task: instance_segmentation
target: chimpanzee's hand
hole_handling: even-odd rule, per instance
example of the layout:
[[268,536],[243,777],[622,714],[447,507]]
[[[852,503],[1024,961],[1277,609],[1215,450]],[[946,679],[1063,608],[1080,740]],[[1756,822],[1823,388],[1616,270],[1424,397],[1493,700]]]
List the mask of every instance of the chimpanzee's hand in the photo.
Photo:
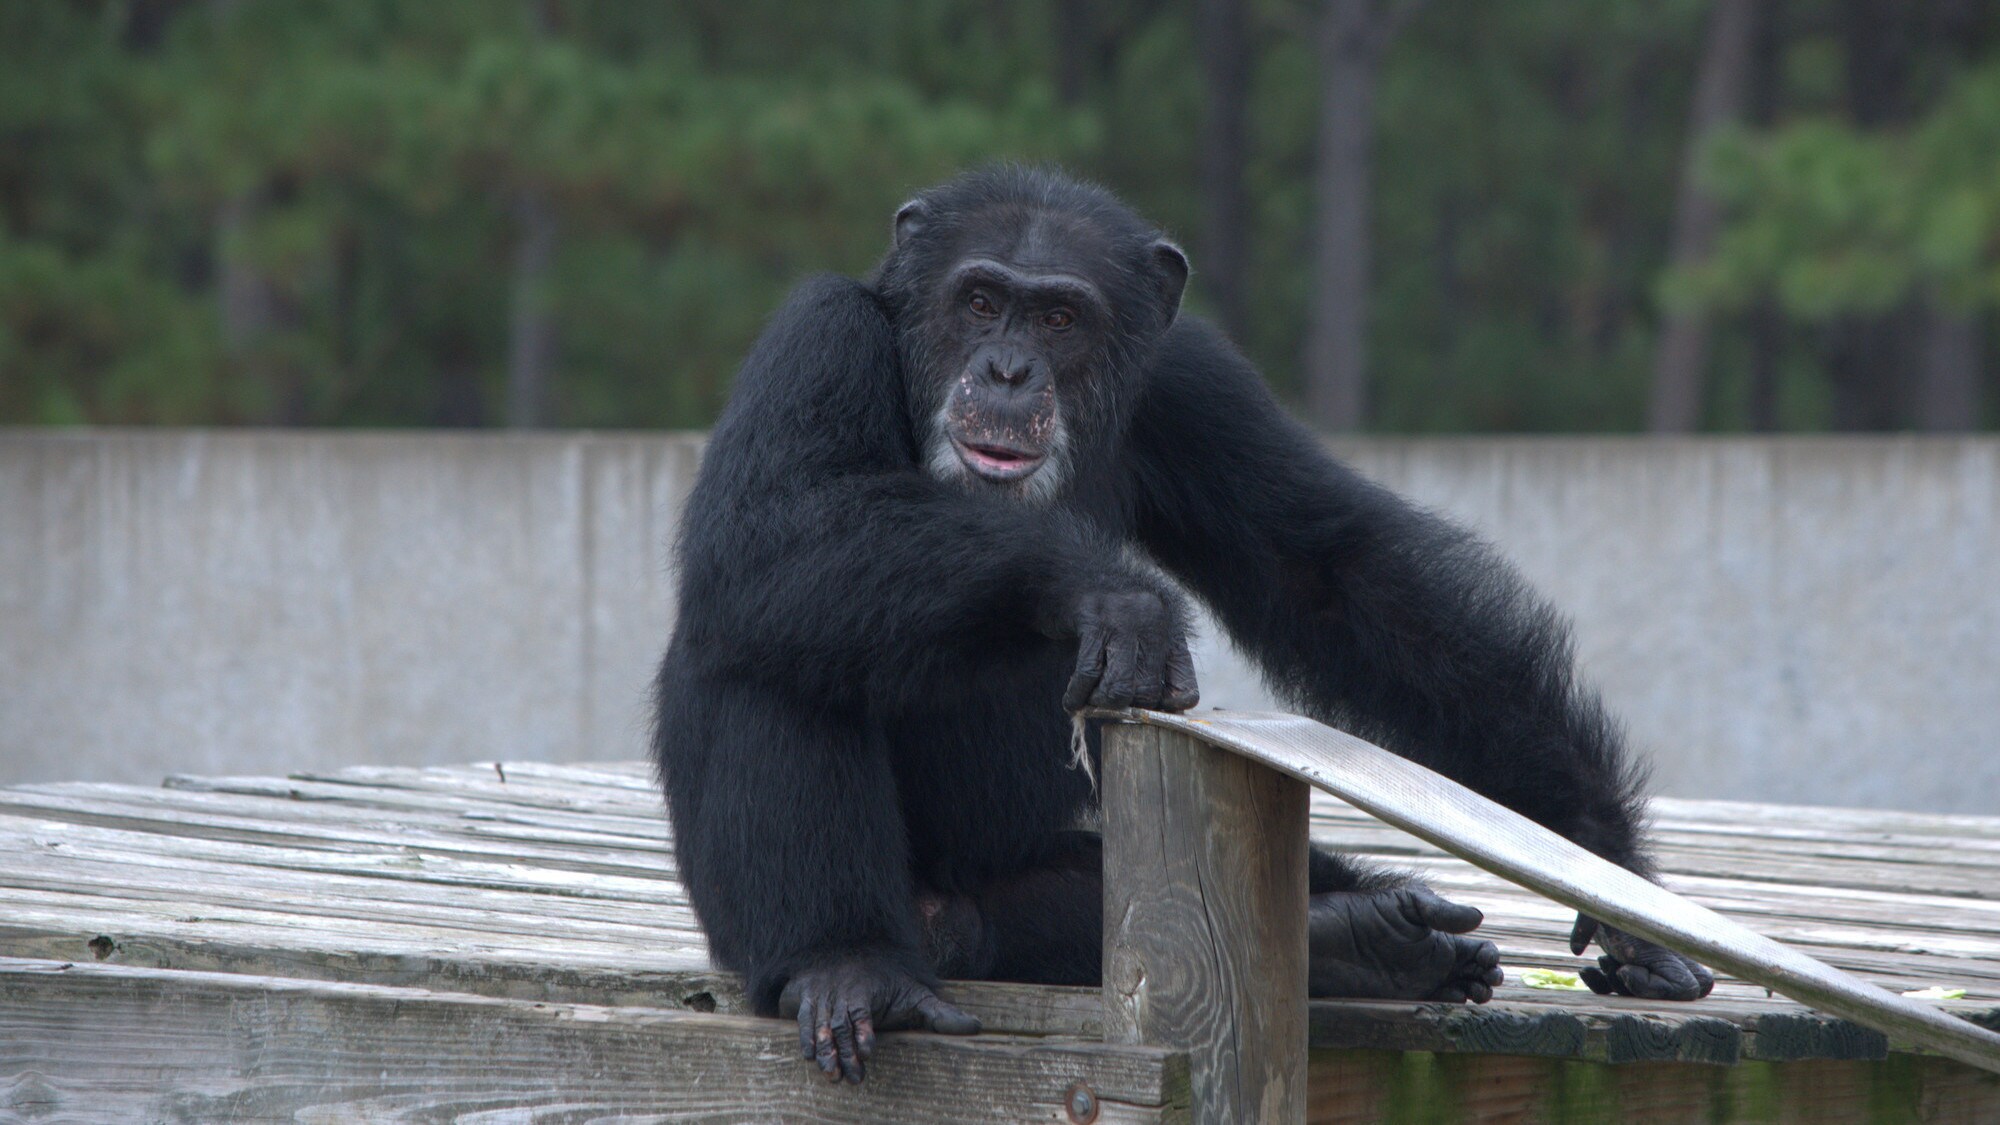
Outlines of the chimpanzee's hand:
[[1158,593],[1141,588],[1117,593],[1085,595],[1074,609],[1074,626],[1079,637],[1077,662],[1063,700],[1064,709],[1073,712],[1089,707],[1118,708],[1135,707],[1182,711],[1196,705],[1199,695],[1180,608]]
[[873,1055],[876,1031],[923,1028],[946,1034],[969,1035],[981,1030],[980,1021],[941,999],[927,986],[887,959],[858,955],[794,974],[777,1001],[780,1016],[796,1015],[803,1059],[816,1062],[833,1082],[844,1078],[858,1084],[864,1080],[866,1061]]
[[1708,995],[1714,985],[1713,975],[1706,967],[1684,956],[1579,914],[1571,935],[1571,952],[1582,955],[1594,937],[1606,953],[1600,957],[1598,967],[1581,969],[1579,976],[1597,994],[1616,994],[1649,999],[1694,1000]]

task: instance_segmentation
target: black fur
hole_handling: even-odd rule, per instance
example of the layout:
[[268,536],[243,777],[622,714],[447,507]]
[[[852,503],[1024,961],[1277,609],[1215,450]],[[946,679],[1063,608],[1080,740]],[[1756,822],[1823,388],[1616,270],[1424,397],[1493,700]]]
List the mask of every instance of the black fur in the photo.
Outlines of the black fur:
[[[1596,698],[1576,685],[1563,622],[1473,537],[1357,476],[1280,409],[1249,364],[1206,322],[1178,315],[1177,252],[1107,193],[1040,170],[977,172],[926,194],[897,220],[898,239],[872,283],[827,276],[804,282],[774,316],[746,361],[710,443],[680,531],[678,622],[658,680],[656,747],[675,826],[680,869],[719,964],[745,974],[755,1009],[770,1014],[798,975],[853,961],[930,988],[938,970],[1027,980],[1094,981],[1100,908],[1095,838],[1072,831],[1093,801],[1091,780],[1069,763],[1070,721],[1060,704],[1077,662],[1080,606],[1095,594],[1136,592],[1169,634],[1185,620],[1179,595],[1130,554],[1136,548],[1205,602],[1290,704],[1439,769],[1634,871],[1650,872],[1640,838],[1638,780]],[[938,280],[976,249],[1088,273],[1116,315],[1094,328],[1085,376],[1056,374],[1069,445],[1063,488],[1044,504],[940,477],[926,467],[944,389],[958,374],[956,311]],[[1316,852],[1311,891],[1382,891],[1400,883]]]

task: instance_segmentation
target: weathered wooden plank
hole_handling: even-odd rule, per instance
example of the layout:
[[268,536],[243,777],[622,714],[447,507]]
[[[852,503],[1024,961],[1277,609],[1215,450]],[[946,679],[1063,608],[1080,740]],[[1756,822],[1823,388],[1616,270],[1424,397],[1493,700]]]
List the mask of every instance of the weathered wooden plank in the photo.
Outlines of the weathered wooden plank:
[[[1960,910],[1954,901],[1916,901],[1907,896],[1845,894],[1812,887],[1748,887],[1727,881],[1700,883],[1682,881],[1707,904],[1763,919],[1767,931],[1781,939],[1810,944],[1832,918],[1867,922],[1871,932],[1836,931],[1825,940],[1830,946],[1934,954],[1948,948],[1967,956],[1990,957],[2000,952],[1999,904],[1973,903],[1982,913]],[[1441,886],[1479,886],[1483,905],[1491,911],[1490,897],[1496,893],[1517,894],[1513,890],[1494,891],[1505,884],[1461,880],[1459,874],[1471,871],[1454,861],[1441,878]],[[455,861],[455,855],[380,849],[384,854],[394,851],[396,865],[433,867]],[[592,874],[579,879],[581,894],[593,883],[607,878],[637,885],[642,876],[605,876]],[[514,871],[534,871],[545,879],[562,877],[562,870],[513,864]],[[1512,901],[1532,904],[1521,910],[1543,908],[1553,920],[1560,914],[1545,903],[1521,895]],[[630,870],[655,877],[660,868],[644,857]],[[1949,943],[1945,937],[1959,932],[1977,935],[1974,942]],[[1495,935],[1507,934],[1507,919],[1498,917],[1488,928]],[[1798,903],[1796,911],[1776,908],[1772,903],[1783,899]],[[1946,978],[1948,983],[1973,985],[1977,981]],[[1418,869],[1431,870],[1435,865],[1419,862]],[[1792,926],[1794,917],[1810,924]],[[1934,975],[1921,983],[1937,983]],[[271,801],[281,813],[285,806]]]
[[[2000,903],[1916,893],[1899,894],[1858,888],[1772,884],[1694,876],[1676,876],[1670,882],[1710,907],[1757,916],[1770,924],[1843,933],[1853,931],[1873,934],[1878,940],[1905,944],[1936,937],[1939,948],[1967,956],[1989,955],[2000,950]],[[1492,901],[1519,917],[1554,918],[1564,913],[1560,906],[1490,876],[1475,874],[1463,864],[1416,858],[1396,865],[1417,872],[1440,886],[1449,885]]]
[[[1770,935],[1805,945],[1825,945],[1831,949],[1872,949],[1886,953],[1961,953],[1967,957],[1996,957],[2000,950],[2000,905],[1867,893],[1840,893],[1816,887],[1745,887],[1729,881],[1681,881],[1710,906],[1756,917]],[[1560,941],[1561,910],[1452,861],[1447,866],[1415,863],[1442,887],[1476,889],[1476,900],[1491,914],[1487,932],[1520,945],[1531,937],[1546,947]],[[600,886],[661,887],[673,893],[669,903],[679,903],[678,888],[661,878],[665,871],[646,858],[629,875],[571,874],[526,863],[531,857],[499,856],[505,867],[487,866],[473,879],[492,879],[495,873],[531,873],[552,890],[566,880],[573,895],[598,895]],[[477,867],[483,862],[460,858],[465,853],[411,852],[371,845],[353,847],[374,847],[381,858],[374,876],[447,879],[455,867]],[[174,848],[203,841],[143,834],[139,852],[178,855]],[[314,849],[281,849],[289,857],[320,855],[329,863],[355,863],[349,852]],[[1828,920],[1868,922],[1865,928],[1828,931]],[[170,818],[147,825],[164,833],[181,826]],[[1943,976],[1944,983],[1978,986],[1978,980]],[[1874,972],[1879,966],[1865,959],[1844,964]],[[1940,973],[1925,972],[1918,983],[1940,983]],[[273,847],[277,845],[235,845],[229,841],[214,841],[218,847]],[[1972,935],[1974,941],[1954,942],[1951,935]],[[390,833],[387,839],[410,839],[406,833]],[[1951,969],[1947,962],[1935,961],[1939,970]],[[76,831],[121,831],[80,827]],[[265,803],[283,811],[285,803]]]
[[0,1115],[56,1120],[267,1121],[455,1120],[484,1113],[512,1120],[805,1120],[843,1122],[1062,1121],[1078,1090],[1087,1092],[1102,1123],[1186,1120],[1185,1058],[1161,1049],[1064,1040],[884,1033],[866,1086],[829,1085],[797,1057],[796,1030],[783,1021],[669,1011],[545,1004],[376,986],[0,959]]
[[1312,1122],[1330,1125],[1373,1125],[1380,1122],[1502,1122],[1541,1125],[1613,1125],[1703,1123],[1710,1125],[1768,1125],[1773,1122],[1855,1125],[1895,1122],[1934,1125],[1986,1125],[2000,1119],[2000,1077],[1946,1059],[1899,1056],[1883,1061],[1749,1061],[1733,1068],[1650,1061],[1621,1065],[1499,1054],[1438,1055],[1371,1050],[1328,1050],[1311,1054]]
[[[476,842],[650,853],[665,848],[668,836],[665,817],[618,816],[561,818],[552,810],[536,810],[481,800],[423,799],[404,793],[404,808],[387,808],[380,802],[335,802],[307,799],[316,782],[283,782],[284,788],[300,793],[231,793],[193,788],[148,789],[97,783],[67,783],[0,789],[0,811],[49,816],[113,814],[141,822],[164,816],[187,818],[190,823],[246,821],[245,827],[296,831],[305,837],[366,826],[420,831]],[[392,795],[393,791],[326,785],[322,787],[375,796]]]
[[1518,814],[1380,748],[1313,721],[1290,715],[1237,713],[1200,717],[1135,711],[1135,718],[1228,748],[1333,792],[1362,808],[1488,869],[1619,927],[1677,949],[1814,1006],[1884,1030],[1892,1036],[1985,1069],[2000,1071],[2000,1034],[1873,986],[1766,938],[1586,852]]
[[1307,790],[1299,782],[1175,732],[1123,725],[1107,728],[1103,758],[1104,856],[1104,1016],[1106,1041],[1174,1047],[1189,1054],[1194,1120],[1205,1122],[1303,1122],[1306,1112],[1306,982]]
[[1946,839],[2000,840],[2000,817],[1963,814],[1924,813],[1895,810],[1765,804],[1747,802],[1659,797],[1650,802],[1654,813],[1665,825],[1680,822],[1744,826],[1768,824],[1857,834],[1882,833],[1930,836]]
[[[1753,919],[1770,936],[1795,944],[1901,955],[1904,967],[1921,967],[1931,957],[1990,962],[2000,955],[1999,921],[1988,911],[1959,910],[1962,900],[1917,895],[1897,896],[1835,888],[1774,887],[1766,893],[1758,885],[1684,879],[1672,879],[1672,885],[1708,907]],[[1459,867],[1419,862],[1406,865],[1442,891],[1448,889],[1489,911],[1490,932],[1500,933],[1523,927],[1546,938],[1566,937],[1567,919],[1574,916],[1559,905],[1496,886],[1492,880],[1472,877]],[[1559,920],[1566,933],[1553,933]]]
[[[1756,824],[1705,825],[1656,821],[1652,835],[1658,859],[1664,871],[1716,875],[1739,880],[1793,882],[1814,885],[1845,885],[1888,890],[1914,890],[1985,899],[2000,897],[2000,841],[1885,834],[1859,835]],[[1329,799],[1315,801],[1314,836],[1338,838],[1344,847],[1390,855],[1442,855],[1442,851],[1370,818],[1347,804]]]
[[[137,842],[131,862],[140,863],[149,851],[172,857],[181,848],[208,846],[252,855],[267,854],[286,856],[282,863],[370,864],[372,875],[420,880],[452,878],[462,868],[474,882],[529,875],[567,895],[636,894],[631,889],[658,885],[673,893],[665,897],[643,895],[648,901],[678,904],[678,890],[669,882],[652,882],[661,875],[656,867],[644,871],[651,879],[634,876],[579,875],[520,864],[486,864],[433,854],[407,853],[394,849],[367,854],[180,838],[147,833],[130,833]],[[1886,911],[1906,916],[1912,922],[1903,932],[1918,935],[1913,945],[1911,938],[1889,935],[1887,939],[1841,930],[1831,940],[1851,946],[1871,943],[1888,955],[1841,962],[1880,975],[1889,967],[1913,963],[1895,954],[1919,949],[1931,952],[1923,977],[1912,984],[1980,985],[1983,970],[1960,971],[1952,961],[1934,956],[1942,933],[1990,928],[1981,920],[1975,925],[1958,924],[1933,901],[1916,902],[1889,896],[1877,896]],[[1543,900],[1506,888],[1507,900],[1495,903],[1495,889],[1507,887],[1452,860],[1444,875],[1431,874],[1443,887],[1478,886],[1477,903],[1489,911],[1488,931],[1506,942],[1511,960],[1547,949],[1558,966],[1572,963],[1557,951],[1559,923],[1566,921],[1566,913]],[[1709,902],[1750,913],[1763,913],[1778,921],[1766,927],[1776,935],[1802,941],[1783,925],[1792,913],[1771,910],[1755,899],[1732,904],[1732,896],[1711,892],[1703,895]],[[1777,896],[1792,895],[1802,911],[1818,910],[1822,915],[1840,916],[1839,896],[1804,888],[1782,888]],[[74,835],[101,833],[116,838],[122,830],[72,826],[64,830]],[[47,822],[29,822],[29,830],[48,832]],[[615,883],[619,890],[600,893],[599,886]],[[1531,927],[1516,923],[1515,917],[1535,919]],[[1991,934],[1982,934],[1986,949],[1992,949]],[[1456,873],[1465,873],[1473,882],[1460,882]],[[659,915],[648,913],[644,920],[650,924]],[[1813,929],[1824,928],[1823,918],[1813,923]]]
[[21,854],[6,881],[11,888],[71,896],[92,896],[129,902],[157,901],[173,904],[178,914],[269,913],[432,927],[502,935],[513,934],[641,944],[665,934],[699,937],[686,903],[663,896],[654,909],[635,909],[631,901],[604,901],[577,895],[463,886],[440,880],[421,881],[296,870],[274,870],[171,856],[60,856]]
[[40,856],[50,862],[145,864],[147,856],[170,862],[211,863],[244,868],[268,878],[285,878],[292,871],[305,878],[321,873],[385,881],[426,883],[528,893],[559,898],[647,904],[684,908],[687,901],[670,862],[651,862],[612,873],[579,871],[534,863],[505,849],[498,855],[469,850],[428,851],[391,844],[359,844],[344,847],[304,846],[285,840],[245,840],[174,834],[171,821],[139,827],[118,827],[0,814],[0,852]]
[[[0,953],[73,959],[101,956],[116,964],[437,987],[511,998],[744,1012],[740,983],[731,975],[708,970],[700,953],[570,942],[512,950],[486,945],[456,948],[393,933],[292,926],[255,927],[212,919],[184,925],[116,913],[102,904],[64,916],[19,907],[0,912]],[[1683,1042],[1720,1042],[1680,1026],[1725,1020],[1744,1032],[1744,1057],[1868,1057],[1850,1045],[1875,1034],[1764,995],[1716,996],[1698,1006],[1645,1003],[1506,986],[1493,1005],[1477,1007],[1368,1001],[1319,1001],[1310,1005],[1310,1042],[1317,1047],[1371,1047],[1450,1052],[1491,1051],[1613,1060],[1692,1057]],[[1090,1036],[1102,1033],[1102,1007],[1095,990],[1037,988],[982,982],[952,982],[948,994],[996,1031]],[[1788,1049],[1759,1050],[1759,1031],[1771,1015],[1786,1020]],[[1626,1036],[1614,1050],[1611,1033],[1620,1020],[1643,1020],[1660,1026],[1649,1036]]]
[[[742,995],[735,977],[709,970],[699,952],[572,941],[512,950],[487,943],[456,947],[425,939],[422,931],[289,925],[257,926],[211,918],[179,925],[179,918],[131,916],[101,903],[61,916],[17,904],[0,915],[0,953],[80,959],[100,953],[112,963],[437,987],[517,998],[742,1012]],[[1720,995],[1698,1006],[1654,1004],[1506,987],[1493,1005],[1478,1007],[1325,1000],[1311,1005],[1311,1042],[1316,1046],[1386,1047],[1433,1051],[1497,1051],[1620,1060],[1688,1057],[1679,1044],[1693,1037],[1679,1025],[1721,1019],[1753,1035],[1768,1014],[1794,1021],[1793,1048],[1768,1054],[1746,1046],[1749,1057],[1856,1057],[1844,1044],[1861,1030],[1811,1013],[1783,999]],[[978,982],[953,982],[949,994],[997,1031],[1086,1035],[1101,1034],[1101,1007],[1095,991],[1034,988]],[[1611,1049],[1611,1029],[1625,1019],[1643,1019],[1663,1029]],[[1804,1029],[1829,1027],[1813,1039],[1801,1038]]]
[[[0,807],[0,953],[89,959],[102,948],[111,962],[443,987],[525,999],[741,1011],[736,981],[710,970],[678,884],[650,770],[639,762],[582,767],[512,763],[420,770],[368,766],[312,779],[222,779],[199,805],[150,790],[113,786],[38,786],[80,803],[88,819],[112,809],[131,819],[118,828]],[[1663,819],[1662,839],[1681,833],[1744,843],[1728,879],[1683,875],[1674,883],[1705,904],[1754,920],[1760,929],[1891,988],[1968,986],[1976,999],[1937,1005],[2000,1027],[2000,903],[1931,894],[1936,850],[1977,854],[1994,841],[1921,831],[1853,835],[1749,805],[1752,821]],[[1726,978],[1709,1001],[1689,1007],[1504,987],[1493,1006],[1446,1009],[1435,1019],[1410,1007],[1386,1014],[1361,1001],[1311,1005],[1314,1044],[1400,1047],[1441,1052],[1512,1051],[1600,1061],[1611,1057],[1614,1023],[1637,1019],[1676,1029],[1622,1037],[1627,1058],[1678,1058],[1685,1043],[1712,1042],[1679,1030],[1683,1020],[1720,1019],[1737,1028],[1743,1058],[1868,1057],[1902,1045]],[[1314,831],[1347,849],[1387,856],[1487,911],[1485,933],[1501,943],[1508,966],[1575,967],[1564,945],[1569,911],[1475,869],[1339,801],[1314,800]],[[995,1029],[1095,1035],[1103,1007],[1094,992],[955,983],[952,993]],[[1767,834],[1827,860],[1817,881],[1767,882],[1774,869],[1753,846]],[[1846,879],[1846,853],[1922,855],[1901,884]],[[562,842],[521,842],[464,830],[483,821],[571,832]],[[610,846],[656,830],[658,851]],[[501,919],[496,934],[465,934],[490,909]],[[382,925],[320,926],[316,919],[342,917]],[[1669,872],[1681,863],[1672,847],[1663,855]],[[232,838],[249,823],[261,829],[247,839]],[[38,897],[9,896],[10,881]],[[619,827],[596,833],[600,817]]]
[[559,796],[542,787],[527,795],[516,794],[516,786],[453,788],[443,780],[424,786],[365,785],[339,779],[247,777],[200,778],[177,775],[168,779],[166,788],[183,792],[216,793],[347,805],[379,810],[400,820],[403,812],[417,814],[411,819],[428,820],[423,814],[444,814],[461,819],[484,820],[646,840],[660,839],[667,820],[663,802],[578,800]]
[[501,823],[442,817],[428,824],[411,819],[359,818],[338,808],[314,807],[313,803],[261,801],[243,797],[158,790],[136,790],[92,796],[40,794],[0,788],[0,815],[65,821],[164,834],[334,850],[434,854],[527,862],[554,869],[613,874],[657,872],[668,853],[663,840],[650,843],[633,838],[513,828]]
[[[618,798],[578,797],[573,786],[496,781],[490,772],[367,767],[328,775],[297,775],[292,778],[171,778],[169,785],[190,790],[287,797],[296,800],[347,802],[385,810],[446,811],[514,824],[588,832],[618,829],[643,838],[658,831],[664,814],[656,791],[616,790]],[[1975,898],[2000,898],[2000,841],[1988,852],[1966,847],[1939,847],[1934,837],[1927,848],[1813,842],[1788,843],[1781,830],[1767,840],[1736,830],[1723,837],[1732,844],[1666,831],[1658,833],[1660,861],[1667,872],[1715,875],[1748,880],[1921,891]],[[1385,854],[1444,854],[1412,837],[1371,821],[1372,828],[1342,819],[1353,827],[1342,833],[1343,847]],[[1827,858],[1854,860],[1831,868],[1822,861]]]
[[[1659,837],[1689,841],[1736,838],[1750,843],[1767,838],[1804,844],[1929,849],[1969,849],[1974,856],[1989,856],[2000,850],[2000,817],[1860,810],[1824,806],[1750,804],[1739,802],[1653,797],[1648,805],[1650,823]],[[1324,791],[1314,792],[1312,814],[1315,824],[1351,824],[1404,836],[1399,830],[1388,828],[1352,804]],[[1856,816],[1881,823],[1853,825]]]

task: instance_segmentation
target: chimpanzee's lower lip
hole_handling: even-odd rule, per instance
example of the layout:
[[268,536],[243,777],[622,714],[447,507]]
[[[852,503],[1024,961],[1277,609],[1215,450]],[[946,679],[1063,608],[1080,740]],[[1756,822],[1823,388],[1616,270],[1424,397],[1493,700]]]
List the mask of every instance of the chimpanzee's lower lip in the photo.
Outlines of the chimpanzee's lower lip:
[[978,476],[998,482],[1009,482],[1023,479],[1035,472],[1046,459],[1045,455],[984,443],[969,443],[954,437],[952,443],[962,462]]

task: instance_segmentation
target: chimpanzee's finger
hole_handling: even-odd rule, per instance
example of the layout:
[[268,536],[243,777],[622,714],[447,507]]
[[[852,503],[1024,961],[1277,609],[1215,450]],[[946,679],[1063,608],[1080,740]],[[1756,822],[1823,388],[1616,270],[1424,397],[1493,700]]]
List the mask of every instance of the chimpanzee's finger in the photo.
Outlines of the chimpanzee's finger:
[[1136,640],[1126,635],[1112,637],[1106,645],[1104,675],[1089,700],[1093,706],[1111,709],[1128,707],[1134,696],[1134,684],[1138,654]]
[[814,1002],[815,1015],[813,1035],[815,1058],[819,1067],[831,1080],[838,1081],[840,1074],[838,1054],[831,1022],[831,998],[825,998]]
[[1403,888],[1400,895],[1404,916],[1413,923],[1450,934],[1466,934],[1477,928],[1483,921],[1483,913],[1473,906],[1450,902],[1420,884]]
[[1623,966],[1616,958],[1609,955],[1600,955],[1597,967],[1586,967],[1580,970],[1579,977],[1594,992],[1600,995],[1630,995],[1621,973]]
[[1135,659],[1132,697],[1130,705],[1139,708],[1155,709],[1159,707],[1165,690],[1166,665],[1171,652],[1165,637],[1142,636],[1138,644]]
[[1165,671],[1166,689],[1161,705],[1163,709],[1171,711],[1185,711],[1195,706],[1200,700],[1194,664],[1185,639],[1177,639],[1168,658]]
[[1644,998],[1689,1001],[1706,995],[1713,989],[1713,973],[1690,958],[1621,930],[1600,924],[1597,933],[1598,944],[1621,964],[1615,975],[1629,994]]
[[1579,913],[1574,924],[1570,938],[1570,947],[1573,954],[1581,956],[1589,946],[1597,933],[1599,923],[1589,916]]
[[968,1035],[977,1033],[983,1028],[980,1020],[933,994],[918,1001],[916,1007],[928,1028],[935,1032],[954,1035]]
[[1081,709],[1089,703],[1106,671],[1107,661],[1104,629],[1094,619],[1085,622],[1080,634],[1077,661],[1072,676],[1065,692],[1062,705],[1066,711],[1073,713]]
[[815,1033],[817,1025],[817,1016],[815,1006],[810,996],[801,999],[796,1016],[800,1038],[801,1058],[811,1062],[815,1057]]
[[1690,968],[1691,963],[1669,954],[1664,957],[1652,958],[1645,961],[1623,963],[1616,974],[1625,994],[1648,999],[1677,1000],[1693,1000],[1703,995],[1701,983]]
[[832,1032],[841,1076],[851,1083],[860,1084],[865,1076],[865,1068],[858,1054],[854,1024],[855,1010],[849,1006],[838,1008],[831,1022]]

